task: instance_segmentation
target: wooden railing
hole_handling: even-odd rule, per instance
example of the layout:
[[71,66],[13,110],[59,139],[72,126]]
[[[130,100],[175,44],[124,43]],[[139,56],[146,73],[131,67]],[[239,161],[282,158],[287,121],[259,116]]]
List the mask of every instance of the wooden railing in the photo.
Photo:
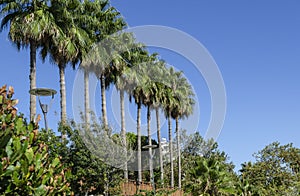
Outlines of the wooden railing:
[[[131,182],[124,183],[121,185],[122,191],[122,195],[127,196],[132,196],[136,194],[137,192],[137,185],[135,181],[131,181]],[[145,191],[151,191],[152,189],[152,187],[150,183],[141,183],[140,186],[140,194],[145,194]],[[170,196],[182,196],[184,195],[183,191],[179,190],[178,190],[170,194],[168,195]],[[171,192],[172,189],[166,188],[164,189],[159,189],[156,191],[163,190],[169,190]]]

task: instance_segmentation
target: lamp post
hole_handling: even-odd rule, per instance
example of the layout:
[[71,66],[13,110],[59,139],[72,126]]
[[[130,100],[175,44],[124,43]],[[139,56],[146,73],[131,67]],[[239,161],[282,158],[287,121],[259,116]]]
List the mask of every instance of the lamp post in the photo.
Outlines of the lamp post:
[[[51,106],[53,102],[54,98],[54,96],[57,92],[56,90],[47,88],[35,88],[30,90],[29,93],[33,95],[38,96],[39,104],[41,109],[43,113],[45,125],[45,129],[48,130],[47,119],[46,117],[47,115],[48,110]],[[48,104],[43,104],[40,99],[40,96],[51,96],[52,98],[50,102],[49,106],[48,108]]]
[[153,189],[154,195],[156,194],[155,187],[154,177],[153,168],[153,159],[155,152],[154,150],[153,154],[151,150],[158,147],[156,146],[158,145],[146,145],[141,148],[145,149],[149,149],[149,157],[150,157],[149,161],[149,165],[151,180],[152,187]]

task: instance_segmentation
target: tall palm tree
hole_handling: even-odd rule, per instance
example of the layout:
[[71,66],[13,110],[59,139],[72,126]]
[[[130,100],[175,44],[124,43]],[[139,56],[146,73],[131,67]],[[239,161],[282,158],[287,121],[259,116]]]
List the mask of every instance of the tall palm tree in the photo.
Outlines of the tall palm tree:
[[193,110],[194,103],[194,94],[192,90],[192,88],[186,79],[186,78],[183,77],[182,72],[176,72],[175,74],[176,84],[175,82],[173,88],[176,98],[177,96],[177,101],[173,108],[172,107],[171,115],[173,119],[175,119],[176,123],[176,127],[175,128],[177,144],[178,162],[178,188],[181,189],[181,150],[180,143],[179,122],[179,118],[183,118],[187,117],[192,114]]
[[165,61],[161,60],[160,59],[157,63],[157,65],[156,74],[152,74],[155,76],[154,80],[156,83],[157,92],[156,95],[156,100],[153,106],[155,110],[156,114],[157,135],[158,144],[159,148],[159,153],[160,173],[160,177],[161,185],[164,186],[164,176],[163,157],[163,152],[161,140],[161,135],[160,122],[159,111],[162,106],[163,106],[164,92],[166,89],[166,84],[163,83],[167,70],[165,65]]
[[[164,186],[164,175],[163,158],[163,154],[162,154],[163,152],[161,140],[161,132],[160,125],[159,110],[160,108],[159,107],[155,107],[156,122],[157,128],[157,138],[159,150],[159,155],[160,171],[160,177],[161,185]],[[164,89],[159,90],[161,91]]]
[[102,118],[104,127],[107,128],[108,126],[107,114],[106,103],[106,89],[112,81],[108,79],[112,72],[111,68],[112,63],[111,62],[115,55],[119,50],[117,45],[120,36],[116,35],[116,41],[114,36],[110,36],[119,31],[124,29],[127,25],[124,20],[116,9],[112,7],[108,7],[105,12],[105,21],[104,19],[105,24],[103,24],[104,28],[100,29],[102,34],[97,36],[97,40],[101,41],[101,46],[103,49],[105,54],[99,54],[104,62],[102,62],[96,67],[94,71],[95,75],[99,78],[100,83],[101,95],[101,102]]
[[[154,76],[158,73],[157,69],[160,68],[156,65],[157,59],[157,54],[152,54],[147,61],[144,73],[145,71],[144,77],[146,77],[146,81],[143,85],[143,103],[147,108],[147,129],[148,141],[148,145],[152,146],[151,131],[150,127],[151,115],[151,110],[154,104],[158,102],[158,86],[157,88],[158,81],[154,79],[156,78]],[[152,158],[149,158],[150,176],[150,180],[154,179],[153,168]],[[149,148],[149,157],[153,156],[152,155],[152,150],[153,149]]]
[[139,186],[142,181],[142,175],[141,144],[141,127],[140,129],[141,121],[141,109],[143,101],[144,91],[143,87],[147,80],[147,76],[146,78],[144,74],[145,72],[145,67],[144,69],[145,63],[149,58],[149,53],[145,50],[141,49],[137,56],[132,57],[136,59],[134,61],[136,64],[132,66],[132,68],[125,73],[124,74],[125,78],[126,77],[130,84],[128,89],[129,99],[131,102],[133,97],[135,102],[137,106],[137,120],[136,118],[137,124],[137,152],[138,172],[138,184]]
[[[120,105],[121,127],[121,133],[122,143],[125,154],[125,160],[127,160],[127,142],[126,136],[125,117],[125,106],[124,108],[125,103],[124,96],[126,91],[130,91],[130,81],[125,77],[126,73],[130,72],[130,70],[137,62],[137,58],[136,58],[144,47],[142,44],[136,42],[132,34],[126,33],[122,33],[120,36],[121,43],[119,45],[121,46],[120,50],[120,54],[116,56],[113,60],[112,73],[106,79],[113,81],[116,87],[120,94]],[[128,182],[128,174],[127,161],[124,161],[124,180]]]
[[[83,29],[76,22],[77,18],[81,17],[82,3],[78,0],[52,0],[50,9],[54,17],[56,23],[59,28],[59,30],[55,35],[51,37],[46,45],[41,51],[41,56],[45,59],[47,52],[54,63],[55,62],[58,66],[59,70],[60,86],[60,95],[61,117],[61,122],[63,125],[66,124],[67,119],[66,98],[65,69],[68,64],[72,64],[73,68],[75,68],[75,65],[82,60],[87,51],[87,46],[89,46],[90,39],[87,32]],[[61,136],[64,137],[64,134]]]
[[[83,10],[80,16],[76,22],[79,26],[87,32],[90,39],[92,45],[87,47],[90,49],[89,52],[84,58],[79,67],[84,71],[84,87],[85,91],[84,96],[85,110],[84,114],[86,123],[88,125],[90,121],[89,107],[89,74],[95,70],[101,62],[99,56],[98,52],[102,53],[105,51],[99,51],[97,43],[102,41],[101,40],[105,36],[103,32],[110,32],[107,29],[111,28],[111,25],[107,25],[111,23],[111,21],[107,21],[107,16],[116,13],[112,13],[108,10],[113,10],[109,8],[109,1],[95,1],[84,1],[82,4]],[[113,20],[114,18],[109,17]]]
[[175,96],[175,91],[174,84],[176,80],[174,76],[176,74],[175,70],[171,67],[172,68],[169,68],[166,76],[164,81],[166,86],[164,91],[163,98],[163,107],[165,115],[168,121],[168,130],[169,146],[169,150],[170,170],[170,187],[174,189],[174,175],[173,150],[172,125],[171,120],[172,118],[171,113],[173,109],[178,101],[178,97]]
[[170,185],[173,189],[174,185],[174,166],[173,161],[174,157],[173,152],[172,127],[171,119],[174,118],[176,121],[176,130],[177,146],[179,158],[178,161],[179,172],[179,176],[178,183],[180,189],[181,187],[181,170],[180,143],[179,124],[179,120],[178,122],[179,117],[184,117],[188,115],[192,112],[192,107],[194,102],[193,97],[193,93],[191,87],[183,76],[182,72],[176,72],[172,67],[168,69],[168,76],[163,77],[167,79],[165,81],[168,88],[165,88],[164,99],[164,106],[165,114],[168,120],[168,125],[169,145],[170,167]]
[[[0,32],[1,31],[8,26],[10,27],[9,32],[9,39],[17,46],[18,50],[22,47],[26,46],[30,46],[30,73],[29,77],[30,81],[30,90],[36,87],[36,51],[39,46],[43,45],[45,41],[53,34],[57,31],[53,16],[48,10],[47,1],[28,0],[20,1],[0,0],[0,15],[3,16],[0,28]],[[30,120],[33,121],[35,117],[36,113],[36,98],[34,95],[30,95]]]

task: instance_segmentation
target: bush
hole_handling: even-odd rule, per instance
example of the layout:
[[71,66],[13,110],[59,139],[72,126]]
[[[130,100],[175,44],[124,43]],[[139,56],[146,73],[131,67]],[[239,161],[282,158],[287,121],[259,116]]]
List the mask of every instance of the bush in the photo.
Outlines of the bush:
[[21,195],[65,195],[70,194],[69,184],[67,180],[69,173],[62,165],[59,157],[49,157],[48,152],[48,146],[44,143],[38,141],[38,126],[37,122],[41,119],[38,117],[36,122],[27,123],[23,116],[24,115],[17,115],[17,110],[15,107],[18,101],[12,98],[14,91],[12,87],[7,90],[5,85],[0,90],[0,159],[0,194]]

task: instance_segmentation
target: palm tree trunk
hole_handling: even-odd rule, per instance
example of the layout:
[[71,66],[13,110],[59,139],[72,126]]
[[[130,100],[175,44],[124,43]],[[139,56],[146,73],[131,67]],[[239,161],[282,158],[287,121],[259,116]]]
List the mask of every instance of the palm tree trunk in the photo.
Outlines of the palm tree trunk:
[[169,147],[170,163],[170,174],[171,172],[170,181],[170,187],[173,188],[174,188],[174,173],[173,156],[173,150],[172,133],[171,116],[171,112],[169,112],[168,117],[168,126],[169,128],[168,132],[169,136]]
[[178,159],[178,188],[181,189],[181,156],[180,141],[179,125],[179,121],[177,116],[176,119],[176,131],[177,143]]
[[123,145],[123,147],[125,155],[125,160],[126,160],[124,164],[124,179],[126,183],[128,180],[128,175],[127,158],[127,145],[126,136],[125,121],[125,117],[124,100],[124,90],[120,90],[120,102],[121,118],[121,133]]
[[66,92],[65,75],[65,68],[61,65],[59,65],[60,82],[60,99],[61,115],[61,122],[64,126],[65,125],[67,120],[66,113],[67,113],[66,110]]
[[106,130],[108,125],[107,120],[107,116],[106,103],[106,99],[105,84],[105,78],[103,74],[101,74],[100,79],[101,90],[102,110],[102,116],[103,124],[105,128]]
[[[147,126],[148,140],[148,144],[151,145],[152,145],[151,134],[150,124],[151,118],[151,114],[150,105],[148,105],[147,108]],[[154,178],[152,161],[152,148],[149,148],[149,164],[150,176],[150,180],[153,186],[154,186],[154,182],[152,181]]]
[[89,72],[86,70],[84,70],[84,96],[85,112],[85,124],[87,129],[91,128],[90,127],[89,125],[90,123],[90,115],[89,110],[90,110],[89,93]]
[[160,168],[160,172],[161,184],[163,187],[164,183],[164,178],[163,161],[163,156],[162,152],[161,139],[160,122],[159,113],[159,109],[160,108],[156,107],[156,114],[157,130],[157,138],[159,146],[159,154]]
[[141,132],[140,128],[141,120],[141,102],[138,102],[137,107],[137,142],[138,150],[137,154],[138,153],[137,157],[138,161],[138,190],[139,188],[140,183],[141,185],[142,179],[142,172],[141,155]]
[[[36,43],[33,41],[31,41],[30,44],[30,73],[29,77],[30,81],[30,90],[36,88]],[[36,96],[34,95],[30,95],[30,121],[34,121],[34,120],[36,113]]]

